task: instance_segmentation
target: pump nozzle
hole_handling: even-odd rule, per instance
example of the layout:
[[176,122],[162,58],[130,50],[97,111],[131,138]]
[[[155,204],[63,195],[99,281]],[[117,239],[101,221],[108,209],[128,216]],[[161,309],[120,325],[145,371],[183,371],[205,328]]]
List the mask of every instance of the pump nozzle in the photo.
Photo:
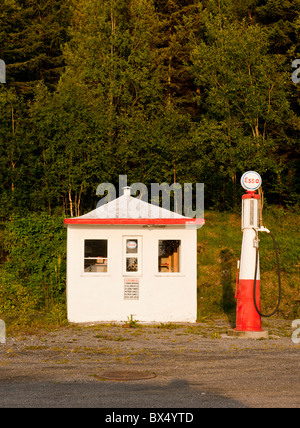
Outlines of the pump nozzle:
[[270,229],[269,231],[266,227],[262,226],[260,228],[256,229],[258,232],[265,232],[269,234],[270,234]]

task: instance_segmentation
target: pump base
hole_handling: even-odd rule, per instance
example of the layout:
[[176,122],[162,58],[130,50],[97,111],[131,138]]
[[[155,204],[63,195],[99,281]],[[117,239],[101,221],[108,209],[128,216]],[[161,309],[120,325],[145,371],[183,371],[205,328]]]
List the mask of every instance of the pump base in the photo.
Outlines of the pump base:
[[243,331],[234,329],[230,329],[227,333],[230,337],[242,338],[249,339],[269,339],[269,333],[267,330],[255,331]]
[[[254,302],[253,296],[254,292],[254,279],[240,279],[239,283],[239,287],[237,297],[236,327],[236,331],[249,332],[262,332],[261,323],[261,318],[255,307]],[[256,300],[259,311],[260,309],[260,280],[256,280]]]

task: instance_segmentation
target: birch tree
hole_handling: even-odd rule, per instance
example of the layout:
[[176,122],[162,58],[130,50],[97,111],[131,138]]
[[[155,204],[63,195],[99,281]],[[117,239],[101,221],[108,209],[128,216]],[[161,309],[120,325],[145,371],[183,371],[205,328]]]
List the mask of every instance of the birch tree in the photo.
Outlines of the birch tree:
[[271,55],[268,51],[268,39],[265,31],[260,26],[232,20],[224,13],[213,13],[206,9],[204,14],[205,32],[205,38],[196,42],[192,57],[193,64],[192,69],[200,94],[198,98],[199,106],[205,113],[206,119],[200,123],[200,127],[211,127],[211,138],[210,147],[214,147],[214,142],[218,141],[212,155],[219,170],[220,180],[231,181],[234,196],[236,191],[237,173],[242,171],[246,168],[254,168],[264,173],[272,171],[279,178],[284,165],[278,162],[278,143],[282,137],[288,144],[287,129],[295,127],[296,119],[290,108],[286,84],[288,76],[284,69],[282,56]]

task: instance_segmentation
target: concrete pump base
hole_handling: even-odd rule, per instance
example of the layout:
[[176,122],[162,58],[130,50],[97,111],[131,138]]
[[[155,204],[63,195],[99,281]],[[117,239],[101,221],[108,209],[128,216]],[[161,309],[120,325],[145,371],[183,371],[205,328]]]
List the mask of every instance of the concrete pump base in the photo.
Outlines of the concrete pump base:
[[267,330],[257,331],[241,331],[233,329],[229,329],[227,333],[229,337],[241,338],[250,339],[269,339],[269,333]]

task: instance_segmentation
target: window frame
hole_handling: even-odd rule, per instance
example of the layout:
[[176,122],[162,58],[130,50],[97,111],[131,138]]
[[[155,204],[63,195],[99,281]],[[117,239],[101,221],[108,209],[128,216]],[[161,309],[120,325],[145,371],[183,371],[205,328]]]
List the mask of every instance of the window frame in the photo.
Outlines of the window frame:
[[[110,276],[110,247],[109,238],[107,237],[101,237],[97,238],[93,237],[84,237],[82,243],[81,264],[82,268],[81,269],[81,276],[85,276],[90,277],[95,276],[97,277]],[[106,241],[107,243],[107,271],[105,272],[95,272],[97,271],[91,272],[85,271],[85,258],[86,260],[85,253],[85,242],[88,241],[99,241]]]
[[[182,262],[182,239],[180,238],[175,239],[175,238],[169,239],[171,238],[166,238],[162,239],[160,237],[157,241],[157,248],[156,269],[156,275],[154,276],[185,276],[183,267]],[[178,259],[179,271],[177,272],[167,271],[169,272],[163,272],[159,270],[159,251],[160,241],[179,241],[180,243],[178,249]]]
[[[134,277],[138,276],[142,276],[142,238],[144,238],[140,235],[124,235],[122,238],[122,272],[124,277],[128,277],[132,276]],[[126,270],[127,262],[127,258],[137,258],[138,260],[138,270],[136,271],[131,271],[131,272]],[[138,249],[137,253],[127,253],[126,249],[127,247],[127,240],[130,241],[137,240],[138,242]]]

